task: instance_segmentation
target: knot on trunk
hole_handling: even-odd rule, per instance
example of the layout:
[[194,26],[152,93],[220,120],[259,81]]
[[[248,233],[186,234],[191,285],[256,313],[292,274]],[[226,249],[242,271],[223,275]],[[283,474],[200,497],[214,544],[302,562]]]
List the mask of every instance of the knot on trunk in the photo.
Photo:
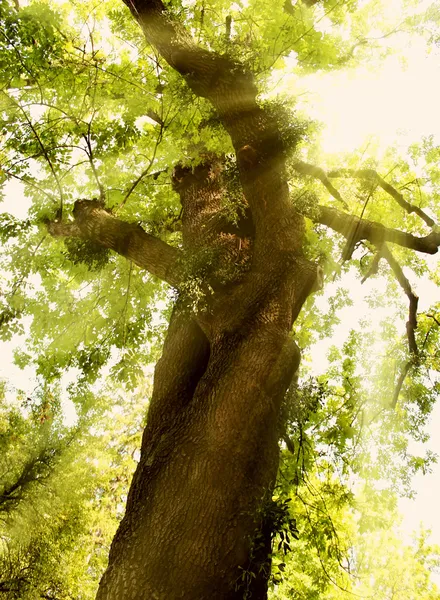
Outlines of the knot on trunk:
[[105,202],[96,198],[92,199],[80,199],[75,202],[73,211],[73,215],[74,219],[80,221],[85,218],[89,215],[95,210],[106,210],[106,212],[110,212],[105,208]]

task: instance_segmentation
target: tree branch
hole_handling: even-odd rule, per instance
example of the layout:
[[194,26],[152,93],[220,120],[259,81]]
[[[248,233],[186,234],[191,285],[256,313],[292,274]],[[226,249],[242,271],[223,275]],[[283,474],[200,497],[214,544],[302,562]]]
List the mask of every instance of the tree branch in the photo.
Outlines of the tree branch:
[[427,317],[432,319],[437,325],[438,326],[440,327],[440,322],[434,315],[430,314],[427,313],[426,315]]
[[418,296],[412,290],[411,284],[404,274],[402,269],[399,264],[390,251],[386,244],[383,244],[380,250],[381,256],[385,258],[390,266],[397,280],[407,296],[409,300],[409,316],[406,325],[410,358],[405,364],[399,377],[395,388],[391,405],[392,409],[396,406],[403,383],[412,366],[416,366],[419,362],[419,352],[415,337],[415,331],[417,328],[417,316]]
[[358,170],[348,169],[341,169],[339,170],[334,170],[328,173],[328,177],[333,178],[350,177],[354,178],[365,179],[374,182],[390,195],[408,214],[415,213],[430,227],[435,226],[435,221],[430,217],[420,208],[406,201],[401,193],[390,184],[385,181],[374,169],[362,169]]
[[308,175],[320,180],[327,189],[331,195],[343,205],[346,210],[348,210],[348,205],[342,197],[339,192],[332,184],[328,178],[324,170],[317,166],[306,163],[302,161],[298,161],[293,164],[293,168],[299,173],[306,175]]
[[90,136],[91,136],[91,126],[92,120],[90,120],[88,124],[88,130],[87,134],[81,134],[86,143],[86,153],[88,157],[94,177],[98,187],[100,200],[103,201],[105,198],[105,193],[104,188],[101,183],[99,177],[96,167],[94,159]]
[[380,223],[360,218],[341,211],[334,208],[318,205],[315,210],[305,213],[311,220],[327,226],[341,234],[348,239],[353,238],[353,232],[356,232],[353,241],[354,244],[361,240],[365,239],[377,246],[381,245],[385,242],[393,243],[409,249],[424,253],[431,254],[437,253],[440,242],[440,233],[435,231],[423,237],[418,237],[406,232],[391,228],[386,227]]
[[[244,193],[253,214],[254,223],[262,241],[261,255],[267,256],[267,244],[281,246],[293,246],[293,250],[301,246],[303,222],[296,212],[288,224],[285,216],[293,213],[289,197],[282,140],[275,117],[257,103],[257,88],[252,72],[244,65],[226,55],[222,55],[197,45],[185,27],[171,16],[162,0],[123,0],[140,25],[148,42],[153,45],[168,64],[184,77],[189,87],[197,96],[207,98],[217,112],[219,119],[230,136],[237,155],[237,161]],[[258,257],[260,250],[257,242],[254,258]],[[277,237],[272,234],[276,229]]]
[[144,231],[140,225],[125,222],[114,217],[105,210],[103,203],[95,200],[78,200],[75,204],[73,215],[75,219],[73,223],[57,222],[49,222],[47,226],[50,234],[55,237],[76,237],[92,241],[106,248],[111,249],[132,261],[137,265],[177,288],[181,281],[181,268],[179,264],[181,253],[178,249],[171,246]]
[[405,364],[400,374],[394,390],[393,398],[391,404],[391,408],[393,409],[396,407],[400,392],[406,377],[407,376],[412,364],[412,360],[408,360]]
[[412,290],[411,284],[404,274],[402,269],[399,264],[390,251],[385,243],[381,248],[381,255],[386,259],[392,270],[397,280],[407,296],[409,300],[409,317],[406,325],[408,338],[409,349],[410,353],[417,357],[419,354],[415,338],[415,330],[417,327],[417,315],[418,297]]
[[130,196],[140,182],[148,175],[151,168],[155,159],[158,147],[162,138],[163,127],[162,124],[157,137],[156,142],[152,156],[146,168],[142,172],[129,187],[121,203],[118,208],[118,209],[125,205]]
[[[192,90],[196,95],[208,98],[220,111],[223,116],[228,112],[239,109],[244,106],[254,105],[257,91],[251,73],[242,66],[231,59],[198,46],[189,33],[180,23],[172,18],[161,0],[124,0],[134,17],[139,23],[149,43],[153,45],[169,65],[183,76]],[[235,89],[226,90],[226,84],[235,84]],[[252,94],[249,96],[242,94],[245,89]]]
[[367,273],[365,275],[361,281],[362,285],[370,276],[377,274],[380,260],[382,258],[381,249],[380,247],[377,252],[375,254],[372,260],[369,268]]
[[43,448],[37,455],[29,459],[24,465],[14,481],[0,490],[0,512],[7,512],[19,503],[24,494],[31,484],[35,482],[39,483],[45,480],[51,475],[54,466],[59,457],[60,452],[60,448]]
[[41,138],[38,132],[34,126],[30,118],[21,104],[8,94],[3,91],[3,93],[6,97],[14,106],[20,110],[23,115],[37,142],[41,149],[43,155],[49,167],[57,186],[59,192],[60,200],[60,214],[62,214],[64,202],[64,195],[59,176],[58,176],[54,166],[47,150],[43,143]]

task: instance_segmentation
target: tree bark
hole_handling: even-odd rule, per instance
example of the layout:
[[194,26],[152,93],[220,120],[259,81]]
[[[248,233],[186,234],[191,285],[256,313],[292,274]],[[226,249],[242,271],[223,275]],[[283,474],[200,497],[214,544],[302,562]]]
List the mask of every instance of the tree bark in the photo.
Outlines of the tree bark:
[[[131,259],[180,290],[160,359],[156,367],[153,392],[138,465],[129,492],[125,514],[111,546],[108,567],[100,583],[96,600],[213,600],[266,599],[272,534],[264,516],[264,506],[271,497],[278,469],[281,402],[299,364],[299,351],[291,335],[292,326],[316,281],[318,268],[303,256],[304,217],[296,211],[290,199],[283,142],[274,118],[258,104],[256,86],[251,72],[231,58],[196,46],[188,32],[170,16],[162,0],[124,0],[149,42],[169,65],[183,76],[194,94],[209,99],[234,146],[244,202],[247,206],[248,222],[233,228],[225,216],[223,208],[225,182],[221,158],[209,156],[193,170],[177,165],[172,182],[182,204],[182,252],[145,233],[140,227],[116,220],[98,203],[77,202],[72,224],[50,223],[52,235],[74,235],[93,240]],[[318,207],[310,217],[355,240],[367,239],[376,245],[388,241],[424,252],[435,253],[440,242],[438,232],[420,238],[325,207]],[[296,170],[319,178],[334,197],[341,199],[323,171],[299,162]],[[192,298],[185,278],[195,276],[200,281],[203,304]],[[189,262],[198,265],[196,274],[187,268]]]
[[[210,156],[193,170],[177,165],[172,182],[182,204],[182,252],[146,234],[139,226],[120,222],[105,211],[102,205],[77,202],[73,224],[51,223],[49,227],[52,235],[74,235],[93,240],[131,259],[180,290],[160,359],[156,367],[153,392],[138,465],[129,492],[125,514],[111,546],[108,566],[99,586],[97,600],[237,600],[245,598],[266,599],[272,534],[264,518],[264,506],[271,497],[278,469],[281,402],[299,364],[299,351],[291,335],[292,326],[316,281],[318,268],[303,256],[304,217],[295,210],[289,195],[283,143],[274,118],[257,103],[257,89],[250,71],[228,57],[197,47],[185,29],[171,18],[161,0],[124,0],[144,31],[147,40],[171,66],[183,76],[194,93],[209,100],[232,140],[244,199],[250,215],[246,227],[231,228],[223,212],[224,176],[220,159]],[[311,217],[345,235],[378,243],[388,241],[426,252],[437,252],[438,233],[421,239],[326,207],[319,207]],[[209,258],[197,273],[204,295],[202,304],[193,300],[184,281],[189,273],[180,267],[188,258],[198,264],[204,253]],[[334,195],[334,189],[323,172],[314,170],[311,174],[319,177]]]
[[363,239],[366,239],[378,247],[385,242],[390,242],[412,250],[424,253],[433,254],[437,253],[440,242],[440,233],[436,230],[431,231],[429,234],[423,237],[417,237],[410,233],[387,227],[380,223],[357,217],[334,208],[319,205],[316,209],[312,211],[307,215],[314,221],[325,225],[341,234],[347,238],[351,239],[353,244]]
[[[278,467],[281,400],[299,364],[299,351],[289,332],[317,277],[317,267],[303,257],[298,247],[303,231],[300,217],[289,207],[284,211],[280,234],[272,239],[262,235],[266,224],[255,225],[254,211],[246,222],[234,227],[223,216],[224,183],[221,160],[211,157],[194,169],[175,168],[173,182],[182,204],[183,253],[146,234],[140,227],[116,220],[97,202],[78,201],[75,206],[73,223],[49,223],[49,231],[55,236],[74,236],[92,240],[125,256],[172,284],[176,280],[184,291],[185,285],[179,265],[184,257],[208,251],[212,254],[205,280],[214,284],[214,292],[206,296],[204,308],[196,308],[183,290],[174,309],[162,355],[155,369],[154,387],[138,465],[132,481],[125,514],[111,547],[108,566],[98,590],[97,600],[200,598],[236,599],[248,596],[262,600],[267,597],[271,534],[265,521],[263,507],[271,497]],[[259,175],[262,180],[279,177],[273,166]],[[262,242],[267,238],[267,253]],[[241,578],[244,570],[250,577]]]
[[[142,443],[140,460],[132,482],[125,515],[112,544],[108,568],[100,584],[97,600],[152,599],[239,599],[252,592],[252,598],[266,598],[270,559],[270,534],[265,527],[262,506],[270,498],[278,468],[279,415],[282,398],[299,364],[299,350],[290,335],[292,324],[315,281],[317,268],[304,260],[298,251],[272,245],[272,252],[264,260],[255,258],[256,233],[252,226],[233,232],[222,216],[221,196],[224,186],[221,166],[213,159],[191,170],[176,167],[173,184],[181,199],[184,251],[189,254],[209,248],[216,256],[210,267],[210,277],[216,281],[216,292],[206,298],[207,307],[194,311],[183,293],[174,308],[162,356],[155,369],[154,389]],[[265,537],[264,552],[257,556],[253,543],[256,537],[261,541],[261,530]],[[241,578],[243,572],[252,569],[257,577]]]
[[139,225],[122,221],[112,216],[105,208],[102,202],[94,200],[78,200],[75,204],[73,214],[75,221],[69,223],[54,221],[47,224],[49,233],[55,237],[75,237],[88,240],[119,253],[177,289],[182,278],[182,256],[178,249],[172,247],[155,237],[145,232]]

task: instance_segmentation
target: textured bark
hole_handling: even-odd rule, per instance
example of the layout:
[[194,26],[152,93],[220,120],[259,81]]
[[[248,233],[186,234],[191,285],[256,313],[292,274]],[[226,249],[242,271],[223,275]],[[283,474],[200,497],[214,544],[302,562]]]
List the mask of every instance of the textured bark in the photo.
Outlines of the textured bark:
[[279,248],[283,247],[289,251],[301,248],[303,221],[301,216],[292,212],[285,169],[283,144],[275,119],[258,105],[257,98],[257,89],[252,73],[244,66],[228,56],[209,51],[196,45],[187,31],[170,17],[162,0],[123,0],[142,28],[148,42],[155,47],[168,64],[183,76],[194,93],[209,100],[230,137],[236,152],[244,194],[251,210],[256,230],[254,261],[260,259],[264,262],[274,240]]
[[[317,267],[303,256],[304,217],[296,211],[290,199],[283,142],[274,117],[257,103],[257,87],[250,71],[234,59],[197,46],[187,30],[169,14],[163,0],[123,0],[155,50],[174,69],[184,77],[192,92],[210,102],[231,139],[235,151],[246,215],[235,225],[229,222],[224,206],[225,177],[221,158],[210,156],[192,170],[177,164],[173,174],[173,186],[182,203],[182,252],[147,234],[141,227],[115,219],[98,201],[77,201],[73,223],[48,223],[53,236],[74,236],[90,240],[121,254],[180,290],[162,352],[155,371],[153,392],[138,465],[128,495],[126,511],[111,546],[108,567],[100,583],[96,600],[217,600],[266,600],[272,532],[264,516],[264,506],[271,497],[278,468],[282,399],[299,365],[300,352],[291,336],[292,326],[317,280]],[[387,241],[428,253],[436,253],[440,240],[438,232],[420,238],[325,207],[319,207],[309,216],[355,241],[365,238],[378,245]],[[298,161],[296,171],[319,178],[337,200],[344,202],[323,171]],[[196,277],[205,293],[203,305],[191,298],[187,278]],[[253,574],[241,585],[243,570]]]
[[137,224],[127,223],[116,218],[107,212],[100,201],[79,200],[75,204],[73,215],[75,219],[73,223],[57,222],[49,222],[47,226],[50,234],[55,237],[75,237],[92,241],[106,248],[111,249],[132,261],[137,265],[177,288],[181,280],[182,275],[180,262],[181,254],[177,249],[170,246],[159,239],[147,233]]
[[[98,598],[195,598],[230,598],[243,596],[243,590],[236,595],[235,584],[240,578],[239,567],[247,568],[253,536],[260,520],[258,509],[273,486],[278,466],[278,415],[281,398],[297,364],[296,354],[292,351],[291,360],[280,363],[283,348],[282,337],[273,322],[261,323],[245,333],[225,333],[211,342],[208,365],[198,381],[206,355],[202,338],[197,335],[190,343],[186,335],[182,353],[186,360],[188,351],[203,358],[197,371],[192,360],[185,374],[170,355],[177,352],[172,331],[162,358],[163,375],[188,391],[197,383],[194,394],[176,393],[177,387],[165,396],[155,395],[143,441],[141,457],[128,498],[126,515],[113,542],[108,569],[101,583]],[[166,388],[158,369],[154,387]],[[177,397],[177,408],[173,407],[172,399]],[[173,376],[173,369],[179,369],[179,375]],[[171,405],[170,414],[163,410]],[[284,372],[284,378],[278,377],[279,372]]]
[[[251,73],[231,59],[197,47],[187,32],[169,16],[161,0],[125,0],[149,41],[170,66],[183,75],[193,92],[210,100],[234,145],[244,198],[251,216],[247,227],[232,230],[222,214],[222,166],[212,157],[193,171],[177,166],[172,182],[181,199],[184,252],[189,256],[211,252],[208,280],[215,281],[214,293],[206,297],[206,307],[191,313],[187,299],[182,297],[173,315],[163,352],[155,373],[154,390],[143,440],[140,460],[130,489],[126,512],[111,547],[108,566],[98,590],[97,600],[239,599],[251,591],[239,587],[242,570],[267,560],[271,532],[266,532],[265,556],[256,557],[252,543],[264,529],[262,508],[272,492],[278,468],[279,417],[282,398],[299,363],[299,351],[290,336],[291,327],[316,280],[317,268],[303,257],[301,250],[304,228],[303,217],[293,210],[289,196],[282,141],[274,121],[256,102],[257,90]],[[255,565],[258,581],[252,584],[253,597],[262,600],[267,596],[267,575],[261,576]]]
[[[253,224],[246,223],[233,229],[224,216],[221,198],[224,184],[221,165],[212,159],[193,170],[176,167],[172,182],[181,199],[184,252],[215,251],[215,262],[209,266],[219,283],[219,273],[233,274],[207,299],[208,307],[198,313],[191,312],[183,296],[177,303],[170,324],[162,356],[156,367],[154,389],[143,439],[140,460],[130,489],[125,516],[112,544],[108,568],[101,582],[97,598],[101,600],[203,598],[239,600],[246,591],[239,586],[242,569],[253,569],[258,576],[245,584],[256,599],[266,599],[269,568],[270,532],[264,524],[261,508],[271,495],[278,467],[279,412],[283,396],[299,363],[299,350],[289,335],[292,324],[316,279],[316,268],[305,261],[296,250],[277,249],[277,254],[266,256],[266,264],[255,261]],[[254,553],[253,540],[265,536],[265,547]]]
[[[176,165],[172,182],[182,204],[182,253],[147,234],[138,226],[117,221],[98,203],[79,201],[75,207],[73,224],[51,223],[48,230],[55,236],[70,235],[90,239],[121,254],[181,290],[173,313],[161,358],[156,366],[153,392],[138,465],[129,492],[125,514],[111,546],[108,567],[100,583],[97,600],[238,600],[251,594],[253,600],[265,600],[267,592],[268,567],[272,533],[264,517],[264,505],[271,496],[278,468],[281,402],[299,364],[299,351],[291,335],[292,326],[317,279],[317,267],[303,256],[304,217],[295,210],[289,196],[283,143],[274,118],[257,103],[257,90],[251,72],[231,58],[197,47],[187,31],[168,14],[162,0],[124,0],[150,43],[168,64],[183,76],[194,93],[209,100],[232,141],[236,155],[246,215],[236,226],[228,221],[224,207],[224,176],[221,158],[210,156],[193,170]],[[425,252],[437,252],[439,233],[419,238],[332,209],[320,206],[311,217],[352,239],[367,239],[376,244],[389,241]],[[188,294],[184,278],[193,275],[181,265],[193,261],[197,266],[197,276],[210,291],[200,307]],[[299,162],[299,171],[320,178],[331,194],[337,192],[323,172]],[[240,586],[243,570],[255,573]]]

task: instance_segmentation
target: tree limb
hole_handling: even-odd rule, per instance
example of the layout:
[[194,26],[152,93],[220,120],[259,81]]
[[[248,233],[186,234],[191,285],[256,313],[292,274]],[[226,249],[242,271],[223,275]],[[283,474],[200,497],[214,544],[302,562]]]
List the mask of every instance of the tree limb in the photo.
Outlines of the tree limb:
[[372,260],[369,268],[367,273],[365,275],[361,281],[362,285],[370,276],[377,274],[380,260],[382,258],[381,249],[380,247],[377,252],[375,254]]
[[419,352],[415,337],[415,331],[417,328],[417,316],[418,296],[412,290],[411,284],[404,274],[401,267],[390,251],[385,243],[380,250],[381,256],[385,258],[390,266],[397,280],[407,296],[409,300],[409,316],[406,325],[410,358],[405,364],[399,377],[395,388],[391,405],[392,409],[396,406],[403,383],[412,366],[416,366],[419,362]]
[[125,222],[114,217],[105,210],[103,203],[95,200],[78,200],[75,204],[73,215],[75,219],[73,223],[57,222],[49,222],[47,226],[50,234],[55,237],[76,237],[92,241],[106,248],[111,249],[132,261],[137,265],[177,288],[181,282],[180,251],[144,231],[140,225]]
[[57,186],[59,192],[60,202],[60,214],[62,215],[63,208],[64,202],[64,194],[60,179],[55,169],[54,165],[44,144],[40,136],[31,119],[26,112],[22,105],[13,98],[13,97],[2,90],[3,93],[10,102],[17,108],[18,108],[23,115],[37,142],[41,149],[43,155],[49,167]]
[[394,390],[393,397],[391,404],[391,408],[393,409],[396,407],[400,392],[406,377],[407,376],[412,364],[412,360],[408,360],[405,364],[400,374]]
[[0,512],[8,512],[19,503],[24,494],[31,484],[37,482],[39,483],[45,480],[51,475],[54,465],[58,459],[60,452],[60,448],[43,448],[38,455],[29,459],[24,465],[14,481],[0,490]]
[[430,227],[435,226],[435,221],[430,217],[420,208],[406,201],[401,193],[390,184],[383,179],[374,169],[362,169],[358,170],[348,169],[341,169],[329,172],[327,176],[331,178],[351,177],[354,178],[365,179],[374,182],[390,195],[408,214],[415,213]]
[[436,324],[440,327],[440,322],[434,315],[426,313],[428,314],[425,315],[429,318],[433,319]]
[[[169,65],[183,76],[192,90],[196,95],[208,98],[220,112],[223,117],[228,112],[254,105],[257,91],[251,73],[241,65],[230,58],[205,49],[197,45],[187,30],[177,21],[172,18],[161,0],[124,0],[134,17],[139,23],[149,43],[153,45]],[[235,84],[235,89],[226,89],[227,84]],[[250,96],[242,94],[245,90],[251,92]]]
[[386,259],[392,270],[397,280],[407,296],[409,300],[409,317],[406,325],[408,338],[409,349],[410,353],[417,357],[419,354],[415,338],[415,330],[417,327],[417,315],[418,297],[412,290],[411,284],[404,274],[402,269],[399,264],[390,251],[386,244],[383,244],[381,251],[381,255]]
[[357,217],[334,208],[318,205],[315,210],[305,213],[312,221],[320,223],[331,228],[349,239],[353,236],[353,231],[356,232],[354,238],[353,243],[366,239],[378,247],[385,242],[393,243],[409,249],[424,253],[431,254],[437,253],[440,242],[440,233],[435,231],[423,237],[418,237],[406,232],[392,228],[386,227],[380,223]]
[[88,130],[87,134],[81,134],[86,143],[86,153],[88,157],[94,177],[98,187],[100,200],[103,201],[105,198],[105,193],[104,188],[101,183],[96,167],[94,159],[92,146],[91,143],[91,119],[88,125]]
[[[267,243],[271,244],[275,237],[273,231],[277,231],[277,245],[301,246],[303,223],[299,215],[294,213],[295,224],[286,222],[286,215],[293,212],[289,199],[283,144],[276,119],[257,103],[257,87],[252,73],[249,68],[226,55],[222,55],[197,45],[186,28],[170,15],[162,0],[123,0],[140,25],[148,42],[153,45],[168,64],[184,77],[189,87],[197,96],[206,98],[217,112],[219,119],[230,136],[237,155],[237,161],[244,193],[252,212],[256,229],[265,233],[257,238],[264,240],[265,247],[261,249],[261,254],[267,255]],[[253,257],[259,256],[258,243]]]
[[328,177],[323,169],[314,165],[306,163],[302,161],[298,161],[293,164],[293,168],[299,173],[306,175],[308,175],[320,180],[327,189],[331,195],[343,205],[346,210],[348,210],[348,205],[342,197],[337,189],[333,186]]

